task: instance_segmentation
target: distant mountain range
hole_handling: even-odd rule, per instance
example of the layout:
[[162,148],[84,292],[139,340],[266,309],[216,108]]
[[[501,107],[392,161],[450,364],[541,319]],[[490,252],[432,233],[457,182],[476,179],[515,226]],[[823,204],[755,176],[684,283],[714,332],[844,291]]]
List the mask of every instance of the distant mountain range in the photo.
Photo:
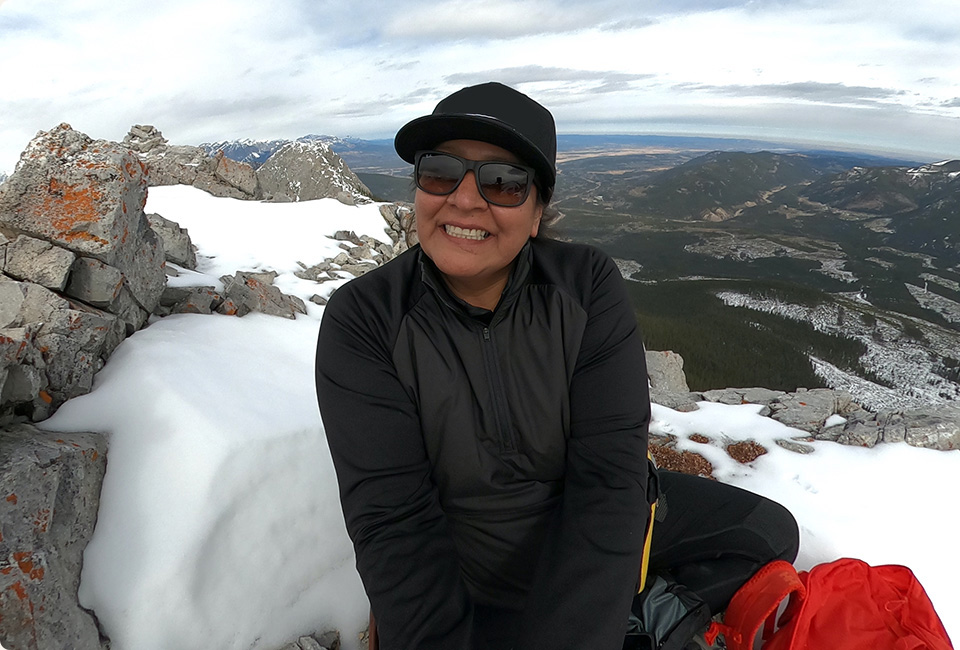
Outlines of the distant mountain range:
[[[759,385],[791,391],[800,386],[850,387],[879,408],[960,399],[960,160],[932,163],[826,150],[796,151],[772,142],[656,136],[563,135],[558,138],[558,180],[554,203],[565,216],[554,230],[555,237],[596,244],[617,260],[625,277],[646,342],[653,349],[673,349],[690,361],[689,383],[698,389]],[[379,200],[412,200],[411,166],[398,158],[390,140],[371,141],[310,134],[298,142],[323,142],[336,152]],[[202,144],[205,149],[258,166],[288,141],[243,141]]]

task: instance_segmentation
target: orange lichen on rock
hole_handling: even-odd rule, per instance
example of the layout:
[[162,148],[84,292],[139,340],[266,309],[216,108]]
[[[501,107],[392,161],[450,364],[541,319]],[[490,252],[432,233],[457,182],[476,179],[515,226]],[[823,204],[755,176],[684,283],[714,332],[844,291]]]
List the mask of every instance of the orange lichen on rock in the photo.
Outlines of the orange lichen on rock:
[[13,558],[23,574],[30,579],[36,581],[42,580],[45,572],[44,567],[38,563],[34,564],[34,557],[32,553],[28,552],[17,552],[13,554]]
[[103,194],[90,185],[68,185],[55,178],[50,180],[48,189],[40,205],[34,208],[34,218],[47,218],[57,234],[67,242],[82,239],[94,241],[104,244],[108,242],[85,231],[76,229],[80,224],[98,222],[102,216],[99,203],[103,198]]
[[49,509],[41,509],[37,514],[33,522],[35,531],[41,534],[47,532],[49,525],[51,513]]
[[10,503],[14,505],[16,505],[18,501],[18,497],[15,493],[11,493],[11,494],[7,496],[5,500]]

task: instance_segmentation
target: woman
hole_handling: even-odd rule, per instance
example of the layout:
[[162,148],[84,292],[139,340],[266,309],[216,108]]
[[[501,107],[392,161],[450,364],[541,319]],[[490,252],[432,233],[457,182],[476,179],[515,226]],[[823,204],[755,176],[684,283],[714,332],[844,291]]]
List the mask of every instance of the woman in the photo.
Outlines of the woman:
[[[358,568],[376,618],[382,649],[620,649],[637,580],[648,513],[647,429],[650,415],[644,352],[619,273],[610,259],[592,247],[550,241],[538,236],[555,184],[556,133],[552,114],[532,99],[499,83],[464,88],[441,101],[432,114],[412,121],[398,132],[394,145],[402,158],[415,164],[418,247],[339,289],[327,306],[320,329],[316,373],[320,409],[338,477],[346,526],[355,546]],[[704,591],[717,612],[742,582],[767,561],[796,554],[796,525],[785,510],[757,496],[714,483],[667,473],[660,480],[670,508],[654,529],[653,566],[688,574],[691,589]],[[738,518],[713,524],[708,507]]]

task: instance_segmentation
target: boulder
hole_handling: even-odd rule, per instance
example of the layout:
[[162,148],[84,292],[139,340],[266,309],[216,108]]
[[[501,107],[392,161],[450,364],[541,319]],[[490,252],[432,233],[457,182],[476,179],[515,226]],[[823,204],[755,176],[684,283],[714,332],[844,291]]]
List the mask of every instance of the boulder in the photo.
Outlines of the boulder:
[[64,123],[52,130],[39,133],[23,153],[14,173],[0,189],[0,225],[13,232],[49,242],[83,256],[97,259],[120,270],[133,296],[145,311],[152,311],[164,287],[162,244],[150,227],[143,213],[146,196],[146,175],[144,167],[135,155],[115,143],[101,140],[95,141]]
[[102,435],[88,433],[52,433],[41,431],[29,425],[16,425],[0,430],[0,646],[20,650],[45,650],[49,648],[69,648],[73,650],[101,650],[100,636],[94,616],[80,606],[77,595],[84,549],[92,534],[96,520],[101,485],[105,470],[107,445]]
[[260,273],[238,271],[234,276],[224,276],[220,278],[224,285],[224,303],[216,310],[220,313],[242,316],[253,311],[294,319],[297,313],[306,314],[306,307],[302,300],[296,297],[283,294],[279,289],[271,284],[275,273],[264,274]]
[[181,227],[175,222],[168,220],[157,214],[146,214],[147,218],[150,225],[162,241],[166,260],[184,268],[195,270],[197,265],[196,250],[192,243],[187,230]]
[[671,351],[646,351],[646,365],[651,388],[651,392],[682,393],[689,393],[690,389],[687,384],[683,370],[683,360],[681,356]]

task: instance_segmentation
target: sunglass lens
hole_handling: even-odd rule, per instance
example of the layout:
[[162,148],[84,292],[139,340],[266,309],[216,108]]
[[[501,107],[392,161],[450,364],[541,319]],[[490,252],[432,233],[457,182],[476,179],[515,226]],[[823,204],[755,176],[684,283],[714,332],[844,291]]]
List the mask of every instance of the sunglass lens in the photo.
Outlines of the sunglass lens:
[[463,177],[465,172],[463,163],[455,157],[442,154],[424,154],[419,158],[417,166],[417,184],[420,189],[432,194],[441,195],[451,193]]
[[482,194],[491,203],[509,207],[520,205],[526,200],[529,182],[529,173],[522,168],[513,165],[502,163],[487,163],[480,166],[478,178]]

